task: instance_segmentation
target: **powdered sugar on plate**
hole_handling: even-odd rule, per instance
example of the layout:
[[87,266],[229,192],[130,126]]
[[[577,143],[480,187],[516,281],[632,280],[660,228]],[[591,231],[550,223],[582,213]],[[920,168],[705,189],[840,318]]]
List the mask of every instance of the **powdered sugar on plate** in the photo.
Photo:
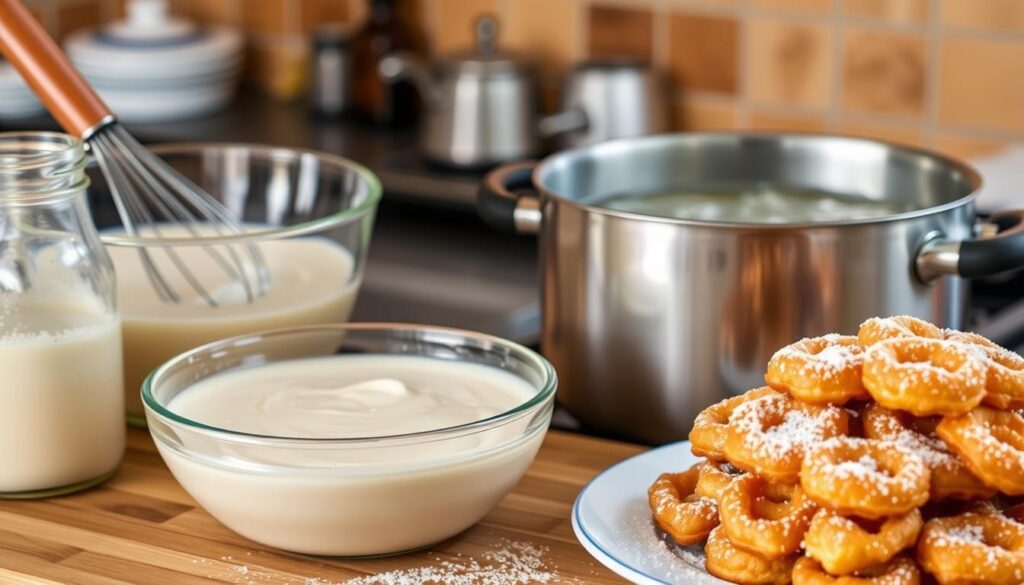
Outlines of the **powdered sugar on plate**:
[[657,574],[673,583],[691,583],[696,572],[717,582],[726,583],[712,577],[706,573],[704,552],[701,546],[682,547],[673,542],[669,537],[656,528],[652,520],[650,512],[641,501],[625,524],[624,542],[628,542],[631,556],[642,559],[645,567],[655,570]]
[[597,560],[629,581],[643,585],[679,584],[696,585],[728,585],[707,572],[704,565],[704,554],[701,546],[679,547],[665,537],[655,526],[646,496],[646,490],[664,470],[686,469],[702,460],[692,454],[689,441],[685,441],[646,451],[611,467],[600,474],[581,492],[573,509],[573,530],[583,547]]

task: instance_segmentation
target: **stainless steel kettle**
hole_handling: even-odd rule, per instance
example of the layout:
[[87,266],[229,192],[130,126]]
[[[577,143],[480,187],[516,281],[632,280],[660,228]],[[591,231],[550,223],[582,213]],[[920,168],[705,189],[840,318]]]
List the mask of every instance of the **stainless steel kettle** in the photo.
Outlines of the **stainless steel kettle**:
[[544,118],[539,125],[542,135],[555,137],[559,148],[571,148],[611,139],[664,133],[671,131],[670,92],[663,75],[645,62],[629,60],[601,60],[581,63],[570,72],[564,84],[561,112]]
[[508,161],[537,156],[543,149],[538,131],[539,105],[537,77],[534,69],[528,62],[496,49],[497,23],[492,17],[484,16],[476,22],[476,48],[472,52],[453,55],[432,67],[413,54],[396,53],[381,60],[379,74],[387,81],[409,80],[417,86],[424,104],[424,120],[420,139],[422,152],[432,162],[459,168],[484,168]]

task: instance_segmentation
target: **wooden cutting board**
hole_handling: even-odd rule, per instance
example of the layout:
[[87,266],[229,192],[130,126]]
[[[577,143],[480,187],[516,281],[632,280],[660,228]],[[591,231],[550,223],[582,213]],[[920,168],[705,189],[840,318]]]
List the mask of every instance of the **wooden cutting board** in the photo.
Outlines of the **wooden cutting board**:
[[480,557],[513,541],[544,547],[543,563],[565,583],[605,584],[625,582],[593,560],[576,541],[570,523],[570,509],[580,488],[605,467],[641,451],[642,447],[551,431],[532,466],[517,487],[477,526],[424,552],[395,557],[366,560],[340,560],[287,553],[263,547],[226,529],[196,504],[177,483],[162,462],[147,432],[130,428],[127,454],[119,474],[100,488],[46,501],[0,501],[0,584],[182,584],[220,582],[237,584],[332,585],[357,577]]

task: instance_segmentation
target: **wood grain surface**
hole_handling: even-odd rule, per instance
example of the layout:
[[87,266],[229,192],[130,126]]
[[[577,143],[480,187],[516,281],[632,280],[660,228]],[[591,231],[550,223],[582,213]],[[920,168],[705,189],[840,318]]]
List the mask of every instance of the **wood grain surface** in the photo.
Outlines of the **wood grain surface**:
[[129,429],[127,454],[119,473],[105,485],[77,494],[40,501],[0,501],[0,584],[73,584],[77,585],[230,583],[237,584],[328,585],[379,572],[435,565],[443,561],[475,558],[509,541],[520,541],[546,548],[542,561],[566,583],[606,584],[624,582],[592,559],[576,541],[570,525],[570,508],[580,488],[604,468],[643,449],[636,446],[551,431],[528,473],[510,494],[482,522],[458,536],[422,552],[395,557],[365,560],[337,559],[297,555],[263,547],[228,530],[197,505],[169,474],[145,430]]

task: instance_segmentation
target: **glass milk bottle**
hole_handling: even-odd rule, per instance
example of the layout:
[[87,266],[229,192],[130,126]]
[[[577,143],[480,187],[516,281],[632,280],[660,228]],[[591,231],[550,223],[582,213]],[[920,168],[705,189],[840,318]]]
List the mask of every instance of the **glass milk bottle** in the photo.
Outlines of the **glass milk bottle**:
[[93,224],[86,201],[85,151],[80,140],[58,133],[22,132],[0,134],[0,497],[40,497],[80,490],[99,483],[114,474],[125,447],[120,321],[116,306],[113,268]]

